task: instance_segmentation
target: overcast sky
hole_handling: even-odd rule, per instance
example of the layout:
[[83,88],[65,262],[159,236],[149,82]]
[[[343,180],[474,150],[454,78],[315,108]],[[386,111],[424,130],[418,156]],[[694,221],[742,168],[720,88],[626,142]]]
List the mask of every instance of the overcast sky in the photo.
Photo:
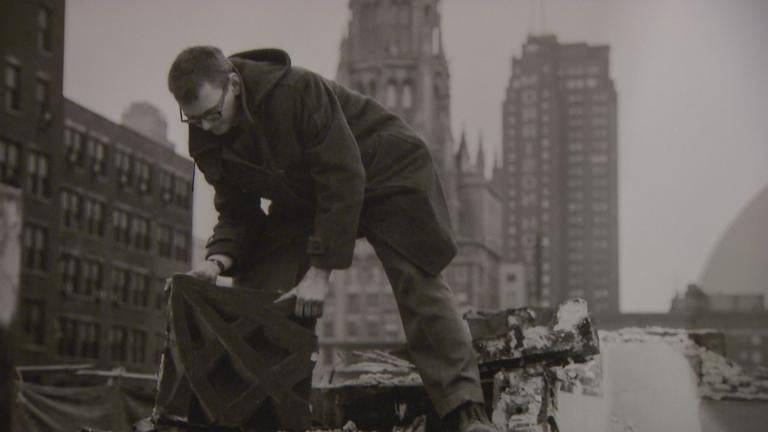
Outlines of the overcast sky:
[[[557,35],[560,41],[610,45],[612,74],[618,92],[619,128],[621,306],[624,311],[667,311],[672,295],[700,277],[709,254],[732,219],[768,181],[768,0],[549,0],[542,15],[532,0],[443,0],[443,44],[451,67],[452,121],[455,138],[465,126],[472,147],[482,132],[490,159],[499,150],[501,135],[501,107],[510,72],[512,56],[519,56],[527,33],[545,31]],[[132,101],[143,100],[155,104],[169,116],[169,136],[180,154],[186,153],[186,131],[176,121],[178,109],[165,87],[165,77],[172,58],[183,48],[195,44],[216,44],[228,53],[257,47],[276,46],[287,50],[295,62],[333,79],[338,64],[339,46],[348,18],[348,0],[224,0],[215,2],[199,0],[67,0],[64,91],[65,96],[117,122],[124,108]],[[198,181],[195,196],[195,236],[208,237],[214,216],[209,190]]]

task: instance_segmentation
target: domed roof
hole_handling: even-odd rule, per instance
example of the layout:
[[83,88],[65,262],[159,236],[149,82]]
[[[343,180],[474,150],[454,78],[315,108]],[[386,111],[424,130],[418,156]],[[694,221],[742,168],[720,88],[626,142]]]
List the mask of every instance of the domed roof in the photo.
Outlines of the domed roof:
[[700,279],[702,289],[708,293],[725,293],[732,294],[763,293],[768,295],[768,187],[765,187],[745,208],[734,220],[723,235],[709,257]]

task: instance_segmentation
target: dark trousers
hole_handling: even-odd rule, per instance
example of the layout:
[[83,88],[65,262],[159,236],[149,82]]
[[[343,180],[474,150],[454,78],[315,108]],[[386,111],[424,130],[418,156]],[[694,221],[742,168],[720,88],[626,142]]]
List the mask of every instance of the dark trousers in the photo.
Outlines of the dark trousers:
[[[460,316],[452,292],[441,275],[433,276],[422,270],[386,244],[373,238],[369,240],[382,264],[395,296],[404,328],[409,352],[437,412],[442,417],[466,401],[484,402],[475,354],[471,344],[471,337],[466,323]],[[297,285],[309,267],[309,258],[306,253],[306,239],[287,244],[241,267],[247,269],[235,278],[240,286],[260,287],[285,292]]]

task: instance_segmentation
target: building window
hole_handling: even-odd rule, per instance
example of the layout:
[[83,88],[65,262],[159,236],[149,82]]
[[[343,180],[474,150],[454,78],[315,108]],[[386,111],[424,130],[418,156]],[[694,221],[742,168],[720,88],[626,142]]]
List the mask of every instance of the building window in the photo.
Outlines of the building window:
[[134,177],[136,180],[137,187],[139,192],[143,194],[147,194],[150,192],[151,182],[151,173],[150,166],[147,162],[136,159],[134,162]]
[[6,63],[4,87],[5,98],[5,106],[7,110],[14,111],[21,111],[21,68],[18,64],[10,63]]
[[95,296],[97,299],[101,297],[103,281],[103,267],[101,263],[90,260],[85,260],[82,262],[83,284],[83,294],[87,296]]
[[19,144],[0,138],[0,182],[6,184],[13,186],[18,187],[20,179],[19,172],[19,158],[20,148]]
[[37,77],[35,87],[35,113],[40,116],[46,115],[47,112],[50,116],[50,84],[48,79],[41,77]]
[[66,127],[64,133],[64,142],[66,158],[67,162],[74,165],[82,165],[83,161],[83,150],[85,134],[81,131],[70,127]]
[[44,345],[45,339],[45,302],[38,300],[23,299],[22,304],[22,314],[21,321],[22,329],[31,344],[39,346]]
[[346,335],[349,337],[357,337],[359,334],[358,323],[355,321],[348,320],[347,323]]
[[45,228],[29,224],[24,226],[23,232],[24,242],[24,267],[31,270],[47,270],[48,232]]
[[380,322],[377,320],[370,320],[366,321],[366,328],[367,326],[366,332],[369,337],[371,337],[375,338],[379,336],[380,331]]
[[81,274],[80,261],[77,257],[67,254],[62,254],[59,260],[59,272],[61,276],[61,290],[69,294],[85,294],[81,291],[80,280]]
[[85,224],[86,232],[92,235],[103,237],[105,224],[104,221],[104,204],[96,200],[88,198],[83,199],[83,217]]
[[333,338],[335,334],[335,323],[332,317],[328,316],[330,317],[324,321],[323,326],[323,335],[327,338]]
[[100,327],[98,324],[65,317],[61,317],[59,321],[60,329],[60,336],[58,350],[59,354],[63,356],[88,358],[95,359],[99,359],[99,339]]
[[432,42],[431,47],[432,55],[437,55],[439,54],[441,49],[440,44],[440,29],[436,26],[432,28]]
[[395,82],[388,82],[386,88],[385,103],[387,107],[391,108],[395,108],[397,105],[397,88]]
[[82,217],[81,196],[76,192],[65,189],[61,190],[61,206],[64,226],[67,227],[76,229],[80,227]]
[[106,165],[105,161],[106,157],[106,144],[103,140],[94,136],[90,136],[87,143],[86,151],[88,162],[94,174],[101,176],[106,174]]
[[47,156],[34,152],[30,152],[27,156],[27,191],[32,195],[43,197],[47,197],[50,196],[50,185],[49,160]]
[[112,215],[112,219],[114,238],[115,242],[125,245],[131,245],[131,239],[129,229],[129,214],[123,210],[119,209],[114,209]]
[[347,299],[347,307],[346,309],[348,314],[359,313],[361,308],[359,295],[356,293],[349,293]]
[[59,355],[66,356],[73,356],[77,353],[76,336],[76,321],[62,317],[59,319],[60,335],[58,349]]
[[140,307],[147,307],[149,303],[149,288],[150,290],[149,276],[145,274],[134,273],[132,277],[132,284],[130,288],[131,294],[130,304]]
[[130,293],[132,280],[130,272],[124,268],[115,267],[113,270],[113,281],[112,296],[113,302],[127,304],[130,299]]
[[37,44],[39,49],[46,52],[52,52],[52,12],[49,8],[43,7],[38,8],[37,21]]
[[145,361],[146,343],[146,334],[144,331],[133,329],[130,333],[129,344],[130,342],[130,361],[136,363],[142,363]]
[[189,237],[184,231],[177,230],[174,235],[173,242],[174,240],[174,246],[175,256],[176,260],[183,262],[188,262],[190,259],[190,244]]
[[403,108],[408,109],[412,107],[413,103],[413,94],[412,87],[410,83],[406,83],[403,85],[402,104]]
[[119,187],[126,187],[130,186],[131,180],[131,156],[124,151],[118,150],[115,153],[115,167],[117,174],[117,179]]
[[174,178],[174,200],[177,206],[184,209],[189,209],[191,205],[190,194],[190,183],[180,178]]
[[161,257],[172,258],[172,228],[167,225],[160,224],[158,227],[158,235],[157,240],[158,248],[158,252]]
[[83,357],[88,358],[97,359],[99,358],[100,344],[100,325],[93,323],[83,323],[83,329],[82,334],[84,334],[84,340],[81,346],[81,353]]
[[128,342],[127,329],[120,326],[114,326],[110,329],[109,336],[110,356],[110,360],[115,361],[127,361],[127,356],[128,348],[127,344]]
[[525,107],[522,111],[522,120],[525,121],[535,121],[537,117],[536,107]]
[[133,216],[130,221],[132,242],[133,246],[142,250],[150,250],[149,220],[146,218],[137,216]]
[[173,198],[173,192],[174,178],[173,174],[165,170],[161,170],[159,176],[159,184],[161,199],[164,203],[168,203],[172,202]]

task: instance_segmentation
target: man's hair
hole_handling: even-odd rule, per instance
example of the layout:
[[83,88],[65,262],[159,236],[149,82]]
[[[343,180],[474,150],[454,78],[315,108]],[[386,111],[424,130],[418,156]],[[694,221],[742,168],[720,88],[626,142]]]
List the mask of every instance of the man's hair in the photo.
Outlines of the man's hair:
[[185,49],[179,53],[172,64],[168,74],[168,88],[178,102],[186,104],[197,101],[199,88],[206,82],[217,85],[225,85],[229,75],[233,70],[233,66],[219,48],[211,46],[194,46]]

